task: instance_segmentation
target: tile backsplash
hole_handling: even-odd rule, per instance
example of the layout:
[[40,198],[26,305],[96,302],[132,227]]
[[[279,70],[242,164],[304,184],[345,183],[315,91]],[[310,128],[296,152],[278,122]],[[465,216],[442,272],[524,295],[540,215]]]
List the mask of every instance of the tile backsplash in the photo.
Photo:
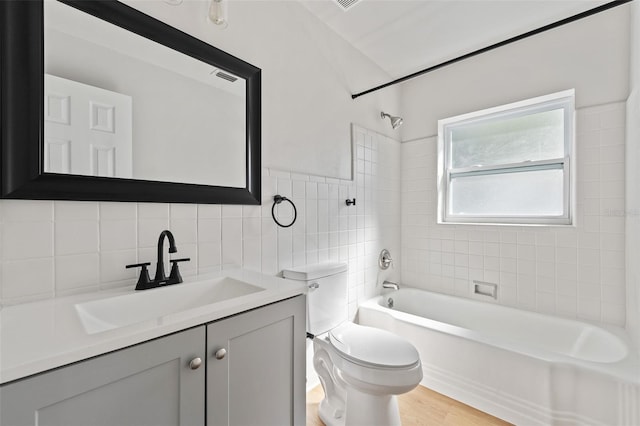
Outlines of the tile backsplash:
[[[162,229],[169,229],[175,234],[179,257],[191,257],[191,261],[180,265],[184,277],[239,266],[273,275],[288,267],[327,261],[343,261],[349,263],[349,315],[355,315],[357,303],[377,293],[383,279],[400,280],[407,285],[472,298],[470,281],[477,280],[498,283],[498,303],[535,311],[619,325],[625,322],[624,232],[627,213],[624,200],[624,103],[580,109],[577,113],[576,160],[577,215],[575,227],[540,227],[449,225],[436,225],[436,137],[401,143],[353,125],[353,181],[267,169],[263,169],[263,204],[258,206],[48,201],[0,200],[0,304],[6,305],[134,284],[138,273],[123,266],[149,260],[151,275],[155,269],[157,238]],[[292,199],[297,208],[297,222],[290,228],[279,228],[271,218],[272,198],[276,193]],[[377,256],[382,248],[391,249],[395,266],[383,272],[377,268]],[[291,219],[292,210],[284,203],[276,208],[281,223]],[[346,207],[346,198],[357,198],[356,206]]]
[[541,226],[441,225],[436,224],[437,194],[436,184],[437,138],[431,137],[402,144],[402,280],[408,285],[466,297],[478,297],[471,294],[471,280],[498,283],[498,303],[529,310],[618,325],[625,324],[625,215],[636,213],[625,210],[625,158],[625,103],[617,103],[577,110],[575,162],[577,173],[576,226],[556,227]]
[[[350,314],[354,316],[358,300],[374,295],[382,278],[377,267],[377,255],[384,246],[398,254],[400,247],[400,143],[353,125],[354,180],[343,180],[268,169],[263,170],[263,203],[256,206],[12,200],[0,200],[1,259],[0,302],[5,305],[135,284],[138,272],[124,267],[128,264],[151,261],[150,275],[155,271],[158,236],[163,229],[170,229],[175,236],[178,252],[174,256],[191,258],[190,262],[180,264],[183,277],[239,266],[273,275],[288,267],[327,261],[343,261],[349,264]],[[275,193],[290,198],[297,206],[297,220],[291,228],[278,228],[271,216],[272,199]],[[276,207],[279,220],[288,224],[292,210],[284,203]],[[384,278],[399,279],[398,268],[384,272]],[[346,207],[346,198],[357,198],[356,206]]]

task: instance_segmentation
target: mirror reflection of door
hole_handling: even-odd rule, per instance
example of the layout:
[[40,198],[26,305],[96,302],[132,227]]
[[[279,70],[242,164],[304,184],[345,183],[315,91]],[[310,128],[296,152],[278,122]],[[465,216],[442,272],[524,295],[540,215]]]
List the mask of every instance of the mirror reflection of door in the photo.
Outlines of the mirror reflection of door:
[[[47,162],[43,167],[46,172],[91,176],[112,176],[117,178],[245,188],[247,183],[247,111],[246,80],[216,65],[210,60],[205,61],[130,31],[62,2],[45,0],[43,4],[44,22],[44,73],[63,78],[64,90],[54,89],[46,100],[50,111],[45,130]],[[123,129],[117,102],[109,97],[97,101],[84,97],[84,101],[93,102],[97,108],[81,107],[80,112],[88,120],[97,117],[99,130],[89,132],[96,141],[83,148],[91,151],[83,154],[83,158],[90,158],[89,167],[93,164],[94,169],[80,169],[73,150],[80,149],[75,140],[70,143],[57,114],[64,109],[70,81],[78,83],[80,88],[99,89],[129,96],[136,102],[131,105],[131,165],[126,174],[118,146],[113,152],[105,141],[114,134],[106,130],[112,115],[118,133]],[[77,121],[75,107],[77,101],[66,104],[73,122]],[[129,6],[115,6],[113,2],[104,2],[105,10],[113,6],[122,9]],[[55,127],[62,135],[47,133]],[[88,2],[100,9],[103,2]],[[100,97],[106,93],[98,90]]]
[[45,78],[45,123],[44,172],[94,176],[132,178],[132,97],[47,74]]

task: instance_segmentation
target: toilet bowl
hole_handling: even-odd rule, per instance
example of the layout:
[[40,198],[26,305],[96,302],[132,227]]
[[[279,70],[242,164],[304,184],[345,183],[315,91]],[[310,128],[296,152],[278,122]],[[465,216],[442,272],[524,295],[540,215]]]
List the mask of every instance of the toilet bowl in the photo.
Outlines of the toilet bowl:
[[402,338],[384,330],[359,325],[347,321],[347,265],[340,263],[307,266],[283,271],[283,277],[307,282],[308,288],[307,330],[316,336],[313,341],[313,364],[325,392],[325,397],[319,405],[319,416],[327,426],[385,426],[400,425],[400,418],[396,399],[396,395],[410,391],[417,386],[422,378],[422,368],[418,353],[414,346]]

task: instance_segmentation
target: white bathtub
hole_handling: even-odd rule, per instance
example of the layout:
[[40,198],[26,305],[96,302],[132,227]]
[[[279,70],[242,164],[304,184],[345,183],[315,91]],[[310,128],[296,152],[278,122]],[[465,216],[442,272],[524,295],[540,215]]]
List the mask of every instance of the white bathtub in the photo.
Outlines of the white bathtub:
[[[518,425],[573,425],[640,426],[640,361],[637,349],[633,348],[623,329],[604,328],[581,322],[416,289],[404,288],[369,300],[358,308],[358,323],[386,329],[404,337],[414,344],[420,353],[424,369],[423,385]],[[393,301],[393,308],[388,307],[390,297]]]

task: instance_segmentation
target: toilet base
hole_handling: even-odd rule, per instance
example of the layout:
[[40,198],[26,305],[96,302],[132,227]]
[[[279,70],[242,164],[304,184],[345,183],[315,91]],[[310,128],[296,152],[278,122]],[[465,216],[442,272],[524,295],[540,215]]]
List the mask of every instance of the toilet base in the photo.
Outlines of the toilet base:
[[331,406],[327,398],[323,399],[319,406],[318,412],[320,419],[324,422],[326,426],[401,426],[401,424],[396,395],[373,395],[361,392],[354,389],[347,390],[346,401],[344,409]]
[[331,344],[328,340],[317,337],[314,340],[314,367],[320,379],[325,395],[319,406],[318,411],[319,416],[326,426],[401,426],[399,410],[396,395],[407,392],[416,387],[422,378],[422,368],[419,362],[407,368],[398,369],[367,367],[352,363],[336,354]]

